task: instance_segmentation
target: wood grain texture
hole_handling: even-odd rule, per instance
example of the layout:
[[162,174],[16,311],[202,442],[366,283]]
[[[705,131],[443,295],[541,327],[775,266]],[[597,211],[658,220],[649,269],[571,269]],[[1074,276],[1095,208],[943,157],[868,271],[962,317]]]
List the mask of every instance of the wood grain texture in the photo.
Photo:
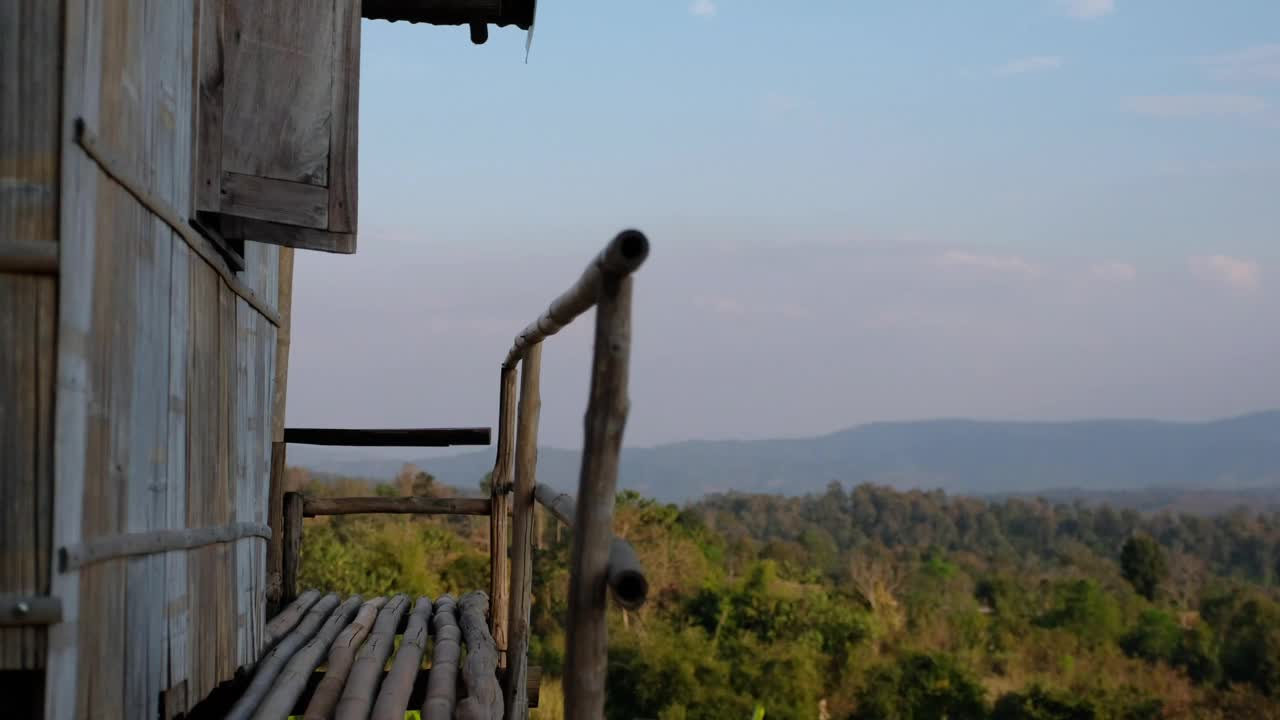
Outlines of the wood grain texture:
[[329,223],[329,191],[324,187],[303,183],[224,171],[222,178],[220,207],[222,212],[243,217],[327,230]]
[[421,597],[416,602],[389,671],[383,681],[369,720],[403,720],[415,680],[418,675],[428,638],[428,625],[433,604],[429,598]]
[[216,212],[220,209],[221,195],[224,92],[224,0],[197,0],[198,11],[197,44],[196,98],[197,106],[195,113],[197,127],[194,172],[194,209],[198,211]]
[[304,509],[304,499],[300,493],[285,493],[283,500],[284,512],[283,526],[284,534],[284,544],[282,550],[282,602],[292,602],[298,592],[298,578],[300,567]]
[[334,70],[335,4],[332,0],[226,0],[224,59],[222,171],[324,186],[328,184],[330,120],[334,103]]
[[490,628],[499,652],[499,666],[505,668],[507,664],[510,574],[510,558],[508,553],[510,528],[510,488],[514,470],[517,369],[504,367],[500,372],[499,419],[498,440],[494,468],[491,474],[490,551]]
[[488,599],[486,593],[473,591],[463,595],[458,604],[462,632],[467,648],[467,654],[462,667],[463,680],[468,696],[458,703],[456,717],[460,720],[497,720],[503,717],[503,704],[502,691],[496,678],[497,660],[497,651],[485,621],[485,612],[488,606]]
[[277,644],[256,667],[253,679],[223,720],[243,720],[252,717],[279,675],[293,656],[317,634],[339,607],[340,599],[336,593],[330,593],[319,600],[308,612],[299,625]]
[[405,595],[396,595],[380,611],[370,634],[360,649],[354,662],[345,687],[334,713],[335,720],[364,720],[368,718],[378,690],[378,685],[383,678],[383,669],[393,650],[395,637],[401,617],[408,607],[410,599]]
[[314,691],[304,713],[304,720],[329,720],[340,698],[357,651],[371,630],[380,609],[386,602],[386,598],[378,597],[363,603],[355,618],[336,638],[326,661],[324,677]]
[[490,445],[491,428],[411,428],[377,429],[297,428],[284,428],[285,443],[315,445],[361,447],[437,447]]
[[222,218],[222,231],[225,238],[303,249],[343,254],[355,253],[355,233],[333,232],[269,221],[225,215]]
[[358,514],[438,514],[461,515],[488,515],[490,511],[490,498],[432,497],[419,496],[397,497],[371,497],[324,498],[306,497],[303,502],[303,515],[307,517]]
[[[422,710],[424,718],[453,718],[456,705],[458,668],[461,651],[461,634],[456,619],[456,604],[451,595],[443,595],[438,599],[432,622],[435,637],[428,685]],[[319,718],[307,718],[307,720],[319,720]]]
[[358,192],[358,134],[361,20],[359,9],[354,3],[340,2],[335,4],[334,39],[333,103],[330,130],[328,205],[329,231],[352,234],[350,253],[354,251],[354,234],[357,228]]
[[345,629],[362,606],[362,598],[355,594],[342,603],[325,622],[315,636],[293,655],[278,676],[252,716],[257,720],[277,720],[290,716],[295,704],[306,688],[308,679],[325,658],[340,632]]
[[610,542],[621,445],[630,402],[627,394],[631,337],[631,276],[605,276],[597,307],[591,385],[585,423],[585,438],[570,562],[569,621],[566,640],[565,697],[566,717],[570,720],[595,720],[603,716],[607,650],[606,593]]
[[286,404],[292,309],[292,289],[294,254],[293,248],[277,248],[277,308],[281,321],[277,328],[272,393],[272,450],[268,507],[268,524],[273,528],[273,536],[269,543],[267,552],[268,594],[269,605],[278,606],[282,590],[283,505],[284,477],[286,470],[287,452],[283,436]]
[[[60,89],[62,30],[59,5],[38,0],[15,0],[0,7],[0,549],[0,593],[47,595],[50,591],[54,427],[53,416],[57,303],[58,226],[59,215]],[[0,670],[45,668],[47,644],[45,628],[0,628]],[[41,272],[46,277],[21,277],[17,273]]]
[[234,523],[224,526],[201,528],[166,529],[98,537],[87,543],[60,549],[61,564],[64,569],[79,569],[91,564],[133,556],[157,554],[175,550],[188,550],[220,543],[232,543],[242,538],[253,537],[266,538],[270,536],[270,528],[260,523]]
[[532,513],[535,500],[538,430],[541,404],[540,391],[541,342],[526,347],[520,363],[520,392],[518,405],[513,497],[511,556],[511,575],[509,616],[508,671],[504,695],[505,717],[509,720],[523,720],[528,715],[528,699],[525,684],[528,665],[529,627],[532,587]]

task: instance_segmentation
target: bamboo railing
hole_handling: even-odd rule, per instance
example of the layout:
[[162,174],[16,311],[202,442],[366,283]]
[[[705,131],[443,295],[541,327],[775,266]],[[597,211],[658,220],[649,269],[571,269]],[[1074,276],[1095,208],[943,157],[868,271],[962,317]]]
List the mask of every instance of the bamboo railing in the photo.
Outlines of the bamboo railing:
[[[591,263],[573,285],[551,303],[547,311],[517,335],[501,369],[498,452],[493,477],[493,525],[496,529],[504,513],[496,512],[508,491],[512,493],[510,581],[504,588],[501,556],[507,555],[500,530],[493,530],[492,619],[494,637],[506,637],[505,717],[509,720],[525,720],[529,713],[526,686],[531,594],[533,509],[536,498],[537,429],[540,406],[541,342],[594,306],[596,310],[591,386],[584,424],[584,442],[577,501],[560,502],[560,518],[573,528],[564,686],[566,719],[595,720],[603,716],[607,652],[606,587],[614,587],[615,597],[642,601],[648,588],[630,545],[614,543],[612,524],[622,437],[629,405],[627,392],[630,356],[632,275],[647,258],[650,243],[639,231],[621,232]],[[518,401],[514,390],[517,365],[521,369]],[[611,569],[611,561],[624,565]]]

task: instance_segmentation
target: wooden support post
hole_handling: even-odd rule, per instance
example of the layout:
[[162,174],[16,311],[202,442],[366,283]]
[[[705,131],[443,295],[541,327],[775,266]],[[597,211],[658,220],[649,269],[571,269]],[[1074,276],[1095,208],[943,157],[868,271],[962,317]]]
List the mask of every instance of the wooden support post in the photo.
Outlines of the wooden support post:
[[371,720],[404,720],[406,707],[421,665],[422,656],[426,647],[428,634],[428,624],[432,608],[431,599],[420,596],[411,613],[400,644],[388,673],[383,679],[371,716]]
[[268,523],[272,530],[272,536],[268,541],[266,558],[267,566],[267,577],[266,598],[268,607],[267,616],[272,618],[282,605],[281,600],[283,593],[283,577],[282,554],[284,543],[283,521],[284,515],[283,490],[283,481],[286,465],[285,442],[273,442],[271,450],[271,462],[268,497]]
[[282,560],[284,540],[283,521],[283,494],[287,467],[286,446],[283,436],[287,394],[289,355],[291,339],[292,295],[294,256],[293,248],[280,247],[278,257],[278,287],[276,307],[281,319],[277,328],[274,367],[274,379],[272,399],[272,450],[268,492],[268,524],[273,532],[267,546],[267,591],[268,617],[272,616],[283,604],[283,571]]
[[534,343],[527,348],[521,361],[521,378],[517,422],[513,500],[511,590],[509,622],[508,669],[504,700],[507,720],[524,720],[528,714],[526,679],[528,663],[529,623],[531,601],[532,559],[531,537],[536,475],[538,428],[540,409],[540,373],[541,343]]
[[604,716],[604,692],[607,656],[606,589],[620,451],[629,404],[627,391],[631,334],[631,276],[608,275],[603,278],[597,307],[591,387],[585,422],[585,435],[571,553],[565,679],[565,715],[568,720],[596,720]]
[[300,568],[304,498],[300,493],[290,492],[283,496],[283,515],[284,545],[282,551],[282,573],[281,604],[291,602],[298,595],[298,576]]
[[516,368],[501,369],[498,441],[494,469],[491,475],[490,550],[491,571],[490,584],[490,630],[499,652],[499,667],[505,668],[507,664],[510,564],[508,549],[510,497],[508,487],[512,483],[515,443]]

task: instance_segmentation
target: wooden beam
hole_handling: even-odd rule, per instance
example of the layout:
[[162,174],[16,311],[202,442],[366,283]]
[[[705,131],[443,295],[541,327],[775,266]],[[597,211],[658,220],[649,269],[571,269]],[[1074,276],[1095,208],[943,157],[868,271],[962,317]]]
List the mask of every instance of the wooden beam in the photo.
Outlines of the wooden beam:
[[500,669],[507,666],[510,572],[510,560],[508,552],[508,538],[510,530],[509,514],[511,506],[509,488],[513,477],[515,442],[516,368],[503,368],[500,377],[499,423],[497,447],[494,468],[491,474],[490,553],[491,574],[490,579],[490,630],[498,650]]
[[9,239],[0,239],[0,272],[28,274],[57,274],[59,265],[59,245],[55,242]]
[[526,30],[531,27],[534,17],[534,0],[422,0],[363,0],[361,7],[362,18],[377,19],[439,25],[470,25],[476,23],[493,24],[499,26],[514,25]]
[[523,330],[516,338],[503,363],[503,367],[512,367],[523,355],[525,349],[556,333],[584,312],[597,304],[606,278],[620,278],[636,271],[646,259],[649,251],[649,242],[643,234],[635,230],[625,230],[617,235],[596,257],[572,286],[553,301],[546,312]]
[[405,497],[354,497],[330,498],[304,497],[302,515],[306,517],[358,514],[433,514],[464,515],[490,515],[491,499],[483,498],[409,496]]
[[53,625],[62,621],[62,604],[59,598],[47,596],[0,595],[0,627],[11,627]]
[[235,523],[226,526],[164,530],[114,535],[97,538],[82,544],[62,548],[60,552],[60,563],[64,572],[97,562],[131,556],[155,554],[177,550],[187,550],[213,544],[232,542],[243,538],[252,537],[270,538],[271,531],[268,526],[258,523]]
[[300,493],[290,492],[283,496],[284,515],[283,519],[284,539],[282,554],[281,602],[292,602],[298,592],[298,576],[300,568],[300,556],[303,526],[304,509],[304,499]]
[[570,561],[570,587],[568,601],[565,675],[564,673],[566,720],[596,720],[604,716],[604,695],[607,654],[606,590],[613,516],[621,446],[629,406],[628,387],[631,332],[632,276],[610,275],[603,278],[597,307],[592,372]]
[[528,702],[525,684],[528,664],[529,626],[532,580],[532,550],[531,546],[532,514],[536,481],[537,447],[540,410],[540,374],[541,342],[525,348],[520,364],[520,389],[517,419],[513,500],[510,597],[508,629],[509,634],[507,682],[504,691],[505,717],[509,720],[524,720],[528,714]]
[[[608,574],[607,581],[617,603],[626,610],[636,610],[644,604],[647,598],[648,586],[647,579],[633,547],[625,539],[614,537],[609,545]],[[545,484],[537,484],[534,498],[561,522],[572,530],[576,511],[573,497],[565,493],[559,493]]]
[[438,447],[461,446],[486,446],[490,444],[491,428],[432,428],[410,429],[332,429],[310,428],[285,428],[283,442],[295,444],[358,447]]

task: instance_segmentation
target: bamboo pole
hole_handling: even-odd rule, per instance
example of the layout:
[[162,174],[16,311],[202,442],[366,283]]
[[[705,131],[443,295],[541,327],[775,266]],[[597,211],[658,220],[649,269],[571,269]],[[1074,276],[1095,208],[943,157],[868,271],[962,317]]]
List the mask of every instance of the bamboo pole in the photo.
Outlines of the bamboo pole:
[[344,602],[332,613],[316,635],[290,659],[252,716],[256,720],[276,720],[291,715],[295,704],[305,689],[308,679],[324,659],[335,639],[361,607],[362,599],[359,595],[353,595]]
[[456,717],[460,720],[498,720],[503,717],[503,697],[496,678],[497,655],[495,645],[486,625],[484,615],[489,602],[486,593],[474,591],[463,596],[459,603],[461,625],[467,648],[467,656],[461,669],[468,696],[458,704]]
[[381,609],[369,636],[358,652],[334,715],[337,720],[365,720],[369,715],[386,662],[392,651],[400,619],[408,605],[408,596],[401,594],[394,597]]
[[279,639],[292,630],[306,613],[321,597],[321,593],[317,590],[311,589],[301,594],[287,607],[268,622],[264,626],[263,642],[260,652],[264,653],[271,649]]
[[330,593],[315,603],[297,627],[280,641],[257,666],[251,683],[225,717],[225,720],[245,720],[250,717],[271,687],[275,679],[293,655],[314,636],[339,604],[339,596],[335,593]]
[[514,367],[527,348],[556,333],[596,303],[605,277],[621,277],[632,273],[644,262],[649,250],[648,239],[637,230],[623,230],[592,261],[574,284],[552,302],[546,312],[522,331],[516,338],[503,364],[504,368]]
[[608,276],[603,279],[597,308],[592,375],[588,407],[584,421],[584,444],[571,554],[565,680],[566,719],[571,720],[598,720],[604,713],[604,691],[607,657],[606,590],[613,513],[622,440],[629,404],[627,392],[631,335],[631,307],[632,279],[628,276]]
[[355,620],[344,629],[334,642],[327,659],[324,677],[314,692],[304,714],[304,720],[329,720],[340,697],[357,651],[369,633],[379,610],[386,602],[386,597],[378,597],[364,603],[358,612]]
[[432,600],[420,596],[410,616],[391,667],[383,682],[371,715],[370,720],[403,720],[421,663],[428,636],[428,623],[432,609]]
[[450,595],[439,597],[432,622],[435,638],[431,666],[422,713],[424,720],[442,719],[451,720],[455,710],[458,666],[461,651],[460,644],[461,636],[455,617],[455,601]]
[[282,571],[281,602],[290,602],[297,596],[303,526],[304,499],[300,493],[290,492],[284,494],[283,503],[284,510],[283,527],[285,536],[282,551]]
[[402,497],[382,497],[373,496],[330,498],[306,497],[303,503],[303,517],[357,514],[415,514],[486,515],[490,513],[490,500],[486,498],[408,496]]
[[502,368],[500,379],[500,399],[497,449],[494,468],[490,478],[491,490],[490,537],[490,596],[491,600],[490,629],[499,653],[499,666],[505,668],[507,664],[510,563],[508,553],[508,537],[510,530],[509,512],[511,503],[508,487],[512,482],[515,429],[516,368]]
[[523,720],[528,715],[528,698],[525,683],[527,677],[532,574],[532,553],[531,542],[533,497],[536,480],[538,429],[540,410],[540,368],[542,344],[538,343],[528,347],[520,364],[521,378],[517,423],[513,501],[511,574],[509,617],[508,670],[503,697],[507,720]]
[[[614,537],[609,546],[608,569],[607,581],[616,602],[626,610],[637,610],[646,602],[648,589],[647,578],[634,549],[626,539]],[[538,484],[535,491],[535,499],[565,525],[572,528],[576,511],[573,498],[565,493],[558,493],[545,484]]]

